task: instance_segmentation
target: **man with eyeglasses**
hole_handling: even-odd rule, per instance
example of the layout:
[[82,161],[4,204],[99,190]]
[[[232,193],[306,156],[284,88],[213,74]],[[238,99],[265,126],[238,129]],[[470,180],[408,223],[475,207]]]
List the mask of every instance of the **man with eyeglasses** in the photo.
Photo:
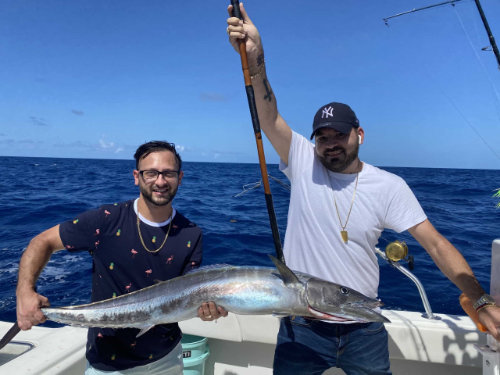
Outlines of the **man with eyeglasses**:
[[[139,146],[135,154],[136,168],[133,172],[135,184],[139,186],[140,194],[137,199],[103,206],[98,209],[85,212],[73,219],[52,227],[31,240],[20,261],[17,291],[17,319],[20,329],[26,330],[46,320],[40,308],[50,305],[48,299],[35,291],[36,280],[52,254],[61,249],[72,251],[89,251],[93,259],[92,290],[92,301],[99,301],[135,291],[153,285],[156,280],[166,280],[179,276],[200,265],[202,258],[202,233],[200,228],[176,211],[172,204],[183,176],[181,159],[173,144],[161,141],[152,141]],[[155,326],[137,338],[138,329],[89,328],[86,355],[88,363],[85,375],[112,373],[117,374],[160,374],[177,375],[182,373],[182,361],[181,334],[178,323]],[[201,305],[197,313],[201,319],[208,321],[227,315],[226,311],[212,302],[208,302]]]

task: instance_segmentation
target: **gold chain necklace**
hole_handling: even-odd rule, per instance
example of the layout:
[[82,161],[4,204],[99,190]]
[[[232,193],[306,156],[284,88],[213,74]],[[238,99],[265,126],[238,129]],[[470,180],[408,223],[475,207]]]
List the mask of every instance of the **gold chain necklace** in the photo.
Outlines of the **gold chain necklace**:
[[[348,233],[345,229],[347,225],[353,206],[354,201],[355,199],[358,181],[359,173],[359,171],[356,175],[356,181],[354,190],[349,211],[346,219],[345,224],[342,224],[336,200],[335,198],[335,194],[333,194],[334,202],[337,214],[341,228],[342,228],[340,232],[342,238],[345,244],[346,243],[348,242]],[[333,187],[332,189],[332,194],[333,192]]]
[[142,245],[147,252],[152,253],[156,253],[160,251],[163,247],[165,244],[169,235],[173,220],[173,216],[170,220],[169,226],[163,242],[160,246],[160,247],[154,250],[150,250],[146,245],[143,239],[140,228],[140,222],[139,215],[137,215],[137,227],[140,240]]

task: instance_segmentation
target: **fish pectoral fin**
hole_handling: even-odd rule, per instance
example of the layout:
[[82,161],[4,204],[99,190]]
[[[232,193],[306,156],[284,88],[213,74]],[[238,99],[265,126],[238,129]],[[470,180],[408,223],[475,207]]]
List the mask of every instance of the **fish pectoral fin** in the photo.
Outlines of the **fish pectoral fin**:
[[275,257],[269,254],[268,255],[273,262],[280,274],[283,281],[285,285],[294,284],[300,284],[300,281],[290,268],[288,268],[285,264]]
[[148,326],[144,328],[143,327],[137,335],[136,338],[140,337],[141,336],[151,329],[152,327],[153,329],[154,325],[150,326]]

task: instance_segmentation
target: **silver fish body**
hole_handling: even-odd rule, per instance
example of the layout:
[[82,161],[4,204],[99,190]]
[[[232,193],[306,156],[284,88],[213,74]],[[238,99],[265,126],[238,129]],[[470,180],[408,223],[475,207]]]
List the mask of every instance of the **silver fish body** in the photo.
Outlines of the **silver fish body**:
[[389,321],[384,317],[372,309],[382,304],[378,301],[367,297],[349,288],[322,280],[306,274],[292,271],[278,260],[272,257],[277,268],[222,266],[201,268],[182,276],[118,297],[84,305],[41,309],[47,318],[60,323],[90,327],[103,327],[118,328],[133,327],[145,330],[155,325],[182,321],[196,317],[198,309],[203,302],[213,301],[227,311],[243,315],[252,314],[256,315],[271,314],[280,316],[297,315],[336,321]]

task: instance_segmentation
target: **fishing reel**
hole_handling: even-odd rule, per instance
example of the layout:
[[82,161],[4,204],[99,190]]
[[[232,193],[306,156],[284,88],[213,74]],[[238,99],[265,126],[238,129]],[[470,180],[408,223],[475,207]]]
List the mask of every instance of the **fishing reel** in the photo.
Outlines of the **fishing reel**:
[[398,262],[404,259],[408,264],[408,268],[413,271],[414,265],[414,259],[412,255],[408,255],[408,248],[405,242],[397,240],[390,243],[386,246],[385,251],[386,256],[390,261],[394,262]]

